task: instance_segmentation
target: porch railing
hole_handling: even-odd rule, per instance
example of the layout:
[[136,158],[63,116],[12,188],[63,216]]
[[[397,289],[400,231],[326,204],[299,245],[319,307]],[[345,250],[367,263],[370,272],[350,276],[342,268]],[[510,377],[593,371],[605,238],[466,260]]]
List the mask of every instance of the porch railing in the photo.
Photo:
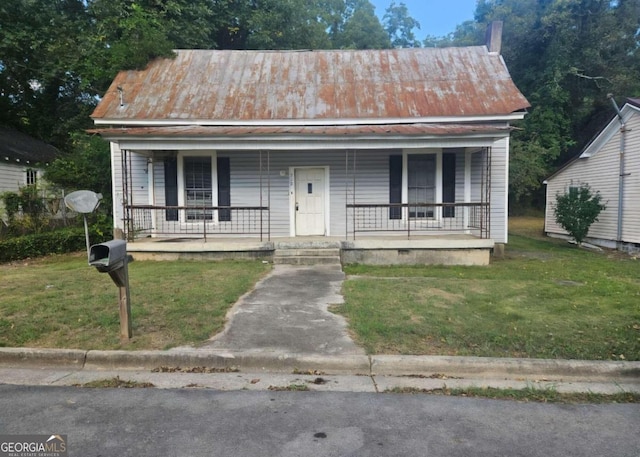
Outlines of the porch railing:
[[269,207],[263,206],[248,207],[232,206],[227,207],[201,206],[164,206],[142,205],[130,205],[125,207],[125,227],[127,227],[127,239],[132,240],[137,237],[148,235],[154,235],[160,237],[171,236],[194,237],[202,237],[206,240],[208,235],[259,235],[261,240],[270,239],[270,230]]
[[412,203],[410,204],[346,204],[347,220],[347,239],[351,236],[355,239],[357,233],[404,232],[407,236],[438,232],[446,233],[461,232],[468,233],[483,238],[490,238],[489,223],[489,203]]

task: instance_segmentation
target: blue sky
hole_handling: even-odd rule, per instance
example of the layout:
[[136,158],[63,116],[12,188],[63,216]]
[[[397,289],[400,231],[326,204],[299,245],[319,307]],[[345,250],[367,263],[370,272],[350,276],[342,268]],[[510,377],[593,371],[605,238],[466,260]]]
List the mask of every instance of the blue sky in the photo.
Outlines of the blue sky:
[[[413,30],[418,38],[423,39],[426,35],[443,36],[454,31],[456,26],[464,21],[473,19],[476,5],[476,0],[396,0],[396,4],[405,3],[409,11],[410,16],[417,20],[421,26],[420,30]],[[369,0],[376,8],[376,13],[381,19],[386,9],[390,4],[392,0]]]

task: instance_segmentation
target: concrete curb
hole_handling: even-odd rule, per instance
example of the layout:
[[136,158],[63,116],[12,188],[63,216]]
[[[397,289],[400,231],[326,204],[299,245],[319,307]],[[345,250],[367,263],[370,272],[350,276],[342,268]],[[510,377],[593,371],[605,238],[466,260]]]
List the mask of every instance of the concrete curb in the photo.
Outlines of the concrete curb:
[[319,355],[253,352],[234,353],[197,349],[176,349],[165,351],[89,351],[64,349],[8,348],[0,348],[0,367],[17,367],[70,368],[78,370],[149,370],[160,367],[198,367],[202,366],[221,369],[234,367],[247,372],[255,371],[279,373],[305,372],[317,370],[327,374],[340,374],[390,376],[430,376],[436,374],[452,377],[485,379],[544,380],[619,381],[640,383],[640,362],[528,359],[437,356],[354,355],[336,356],[323,356]]
[[70,349],[52,349],[30,348],[0,348],[0,365],[16,366],[59,367],[74,367],[79,369],[84,366],[87,351]]
[[437,373],[461,377],[478,378],[490,378],[503,377],[509,379],[553,379],[595,381],[616,379],[640,382],[640,362],[567,360],[510,358],[432,356],[395,356],[377,355],[372,357],[372,372],[377,375],[405,375],[429,373]]
[[234,367],[245,371],[254,370],[281,373],[290,373],[296,369],[301,371],[318,370],[335,374],[363,374],[368,375],[370,371],[370,359],[366,356],[327,356],[248,352],[240,353],[219,352],[206,350],[170,350],[166,351],[88,351],[84,367],[88,369],[151,369],[163,366],[168,367],[194,367],[203,366],[223,369]]

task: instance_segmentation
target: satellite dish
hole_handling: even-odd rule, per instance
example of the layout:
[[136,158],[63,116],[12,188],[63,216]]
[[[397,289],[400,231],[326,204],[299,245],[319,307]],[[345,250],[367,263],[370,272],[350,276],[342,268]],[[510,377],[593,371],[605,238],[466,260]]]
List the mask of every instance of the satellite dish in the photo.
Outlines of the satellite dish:
[[97,208],[102,198],[102,194],[87,190],[80,190],[68,194],[64,199],[66,206],[73,211],[84,214],[91,213]]

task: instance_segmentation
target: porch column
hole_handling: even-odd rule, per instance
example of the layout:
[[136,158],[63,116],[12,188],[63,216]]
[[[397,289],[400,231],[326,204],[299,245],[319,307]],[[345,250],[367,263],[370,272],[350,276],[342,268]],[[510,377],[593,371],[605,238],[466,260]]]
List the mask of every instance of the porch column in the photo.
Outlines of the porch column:
[[[471,203],[471,161],[472,153],[469,149],[465,149],[464,176],[464,203]],[[469,215],[470,207],[466,206],[464,208],[464,227],[468,233],[469,221]]]

